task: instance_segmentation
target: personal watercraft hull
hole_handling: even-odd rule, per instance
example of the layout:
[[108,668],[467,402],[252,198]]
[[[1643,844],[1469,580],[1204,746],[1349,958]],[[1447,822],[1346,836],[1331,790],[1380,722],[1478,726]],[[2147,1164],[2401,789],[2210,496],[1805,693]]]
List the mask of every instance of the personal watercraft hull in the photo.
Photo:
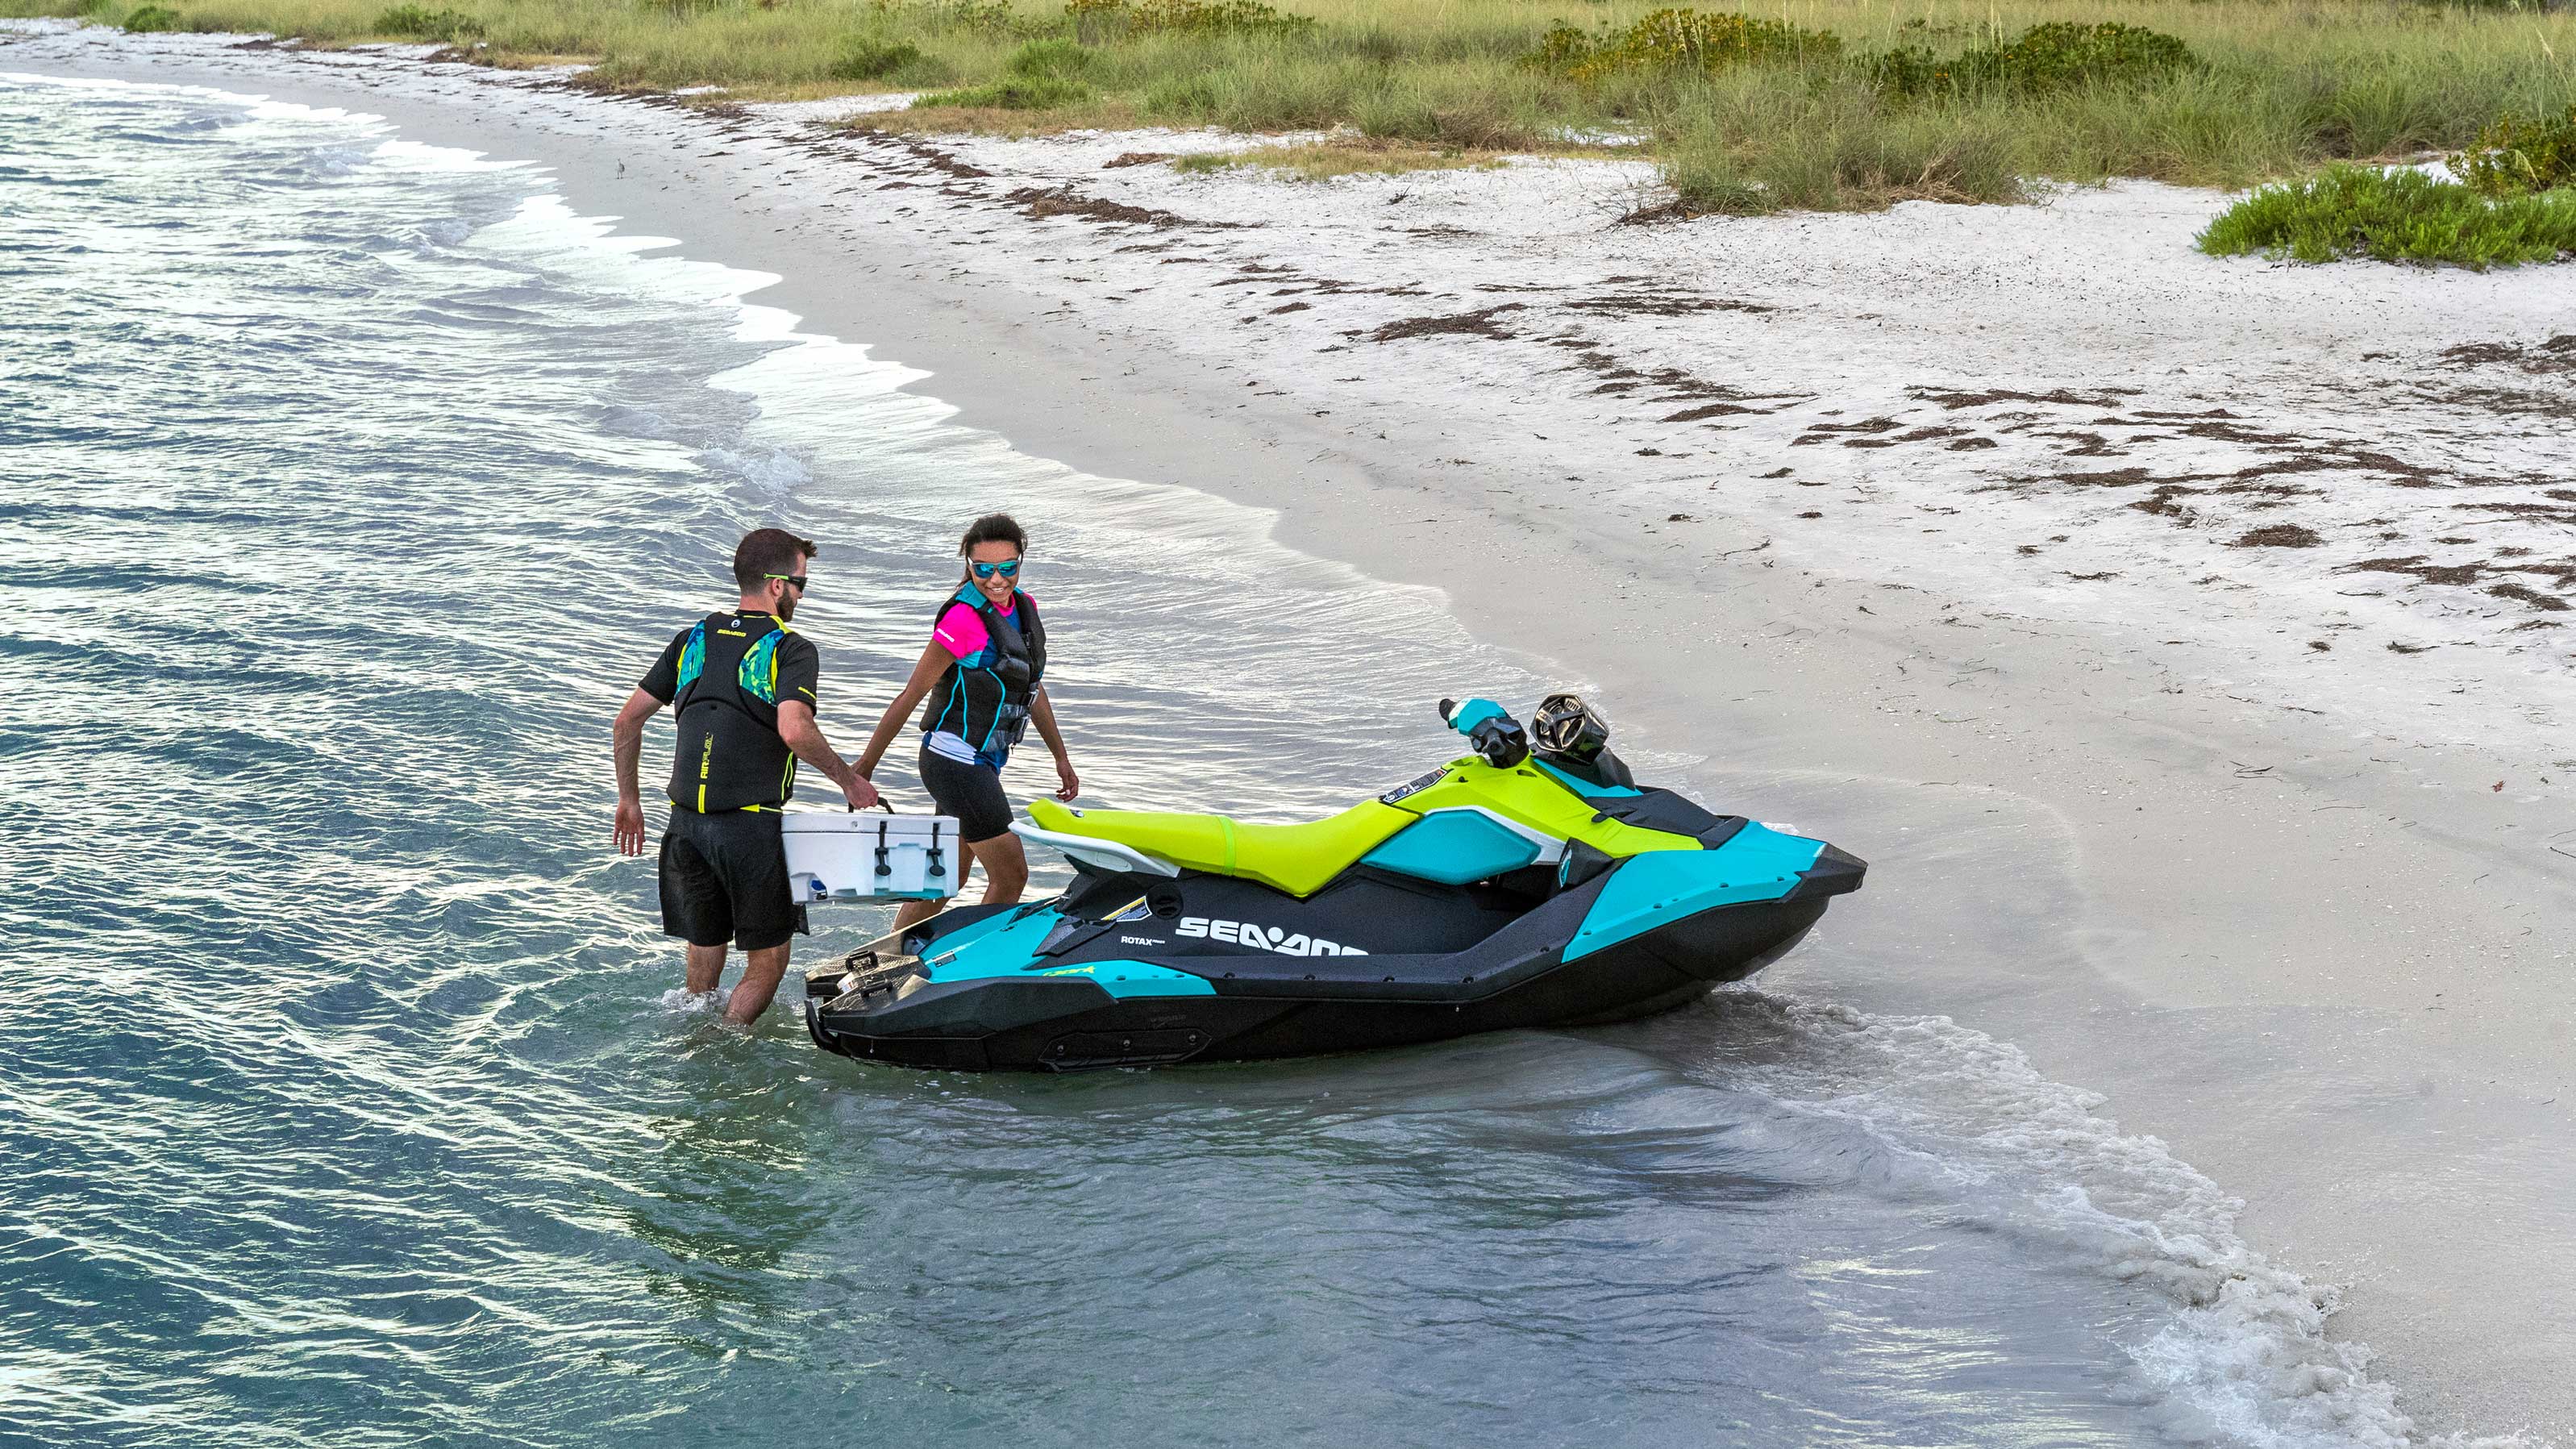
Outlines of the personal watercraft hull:
[[1451,887],[1363,866],[1303,900],[1230,876],[1183,872],[1169,880],[1084,867],[1066,896],[1034,907],[961,908],[808,977],[807,1023],[818,1046],[851,1057],[917,1067],[987,1070],[1065,1070],[1284,1057],[1420,1043],[1499,1029],[1585,1026],[1664,1011],[1751,975],[1798,944],[1836,895],[1859,888],[1866,865],[1833,847],[1727,821],[1728,847],[1601,863],[1592,877],[1568,886],[1562,869]]

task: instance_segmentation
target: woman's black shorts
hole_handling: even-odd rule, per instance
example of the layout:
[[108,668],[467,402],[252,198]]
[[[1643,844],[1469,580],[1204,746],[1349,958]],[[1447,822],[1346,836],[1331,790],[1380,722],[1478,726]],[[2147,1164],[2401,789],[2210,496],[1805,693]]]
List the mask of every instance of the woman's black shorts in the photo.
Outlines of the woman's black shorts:
[[1012,811],[1000,781],[999,770],[980,764],[966,764],[923,748],[918,767],[923,784],[941,813],[958,819],[961,838],[971,844],[1006,834],[1012,822]]
[[675,805],[660,848],[660,894],[665,933],[705,947],[733,943],[746,952],[784,945],[801,927],[800,908],[792,896],[784,853],[780,814],[769,811],[731,811],[702,814]]

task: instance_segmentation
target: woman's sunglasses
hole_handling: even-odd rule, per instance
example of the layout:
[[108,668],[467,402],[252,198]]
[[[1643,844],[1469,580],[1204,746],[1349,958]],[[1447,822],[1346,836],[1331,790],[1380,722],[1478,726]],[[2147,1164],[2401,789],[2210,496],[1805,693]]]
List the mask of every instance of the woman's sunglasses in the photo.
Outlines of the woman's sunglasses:
[[984,562],[974,562],[970,565],[973,575],[978,579],[990,579],[997,573],[1006,578],[1015,578],[1021,567],[1021,560],[1014,560],[996,563]]

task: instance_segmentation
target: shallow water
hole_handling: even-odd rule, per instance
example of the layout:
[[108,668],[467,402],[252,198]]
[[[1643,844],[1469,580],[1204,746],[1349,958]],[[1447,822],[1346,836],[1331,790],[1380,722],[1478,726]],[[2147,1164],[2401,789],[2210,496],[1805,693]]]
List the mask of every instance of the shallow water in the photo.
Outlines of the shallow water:
[[[676,995],[676,953],[655,934],[649,866],[609,852],[606,720],[672,629],[717,603],[737,533],[772,520],[826,540],[800,626],[824,648],[823,725],[852,753],[922,641],[961,521],[998,505],[1028,520],[1059,661],[1051,681],[1094,802],[1315,815],[1445,756],[1431,699],[1472,691],[1525,701],[1540,680],[1474,644],[1428,592],[1394,589],[1268,543],[1264,516],[1179,490],[1084,477],[955,424],[911,373],[741,300],[759,281],[582,220],[541,171],[411,144],[377,121],[210,93],[0,77],[0,505],[4,926],[36,947],[0,1007],[0,1437],[78,1444],[620,1444],[819,1436],[878,1443],[2049,1444],[2385,1442],[2385,1401],[2332,1384],[2303,1287],[2246,1259],[2217,1190],[1974,1032],[1750,992],[1614,1032],[1508,1035],[1378,1056],[1053,1080],[905,1073],[818,1056],[785,1010],[746,1037]],[[803,954],[872,935],[883,914],[843,907]],[[1013,768],[1016,794],[1048,787],[1037,759]],[[905,747],[883,780],[913,806]]]

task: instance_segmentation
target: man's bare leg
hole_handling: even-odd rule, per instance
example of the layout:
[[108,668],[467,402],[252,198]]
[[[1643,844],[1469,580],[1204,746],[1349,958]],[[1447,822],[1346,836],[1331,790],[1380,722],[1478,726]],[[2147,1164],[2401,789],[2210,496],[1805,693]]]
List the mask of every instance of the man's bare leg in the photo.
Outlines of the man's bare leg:
[[746,970],[728,997],[726,1015],[729,1021],[742,1025],[751,1024],[768,1008],[784,976],[789,961],[790,943],[783,943],[778,946],[746,952]]
[[724,944],[702,945],[691,943],[686,946],[685,990],[692,995],[700,995],[714,991],[718,986],[728,949]]

